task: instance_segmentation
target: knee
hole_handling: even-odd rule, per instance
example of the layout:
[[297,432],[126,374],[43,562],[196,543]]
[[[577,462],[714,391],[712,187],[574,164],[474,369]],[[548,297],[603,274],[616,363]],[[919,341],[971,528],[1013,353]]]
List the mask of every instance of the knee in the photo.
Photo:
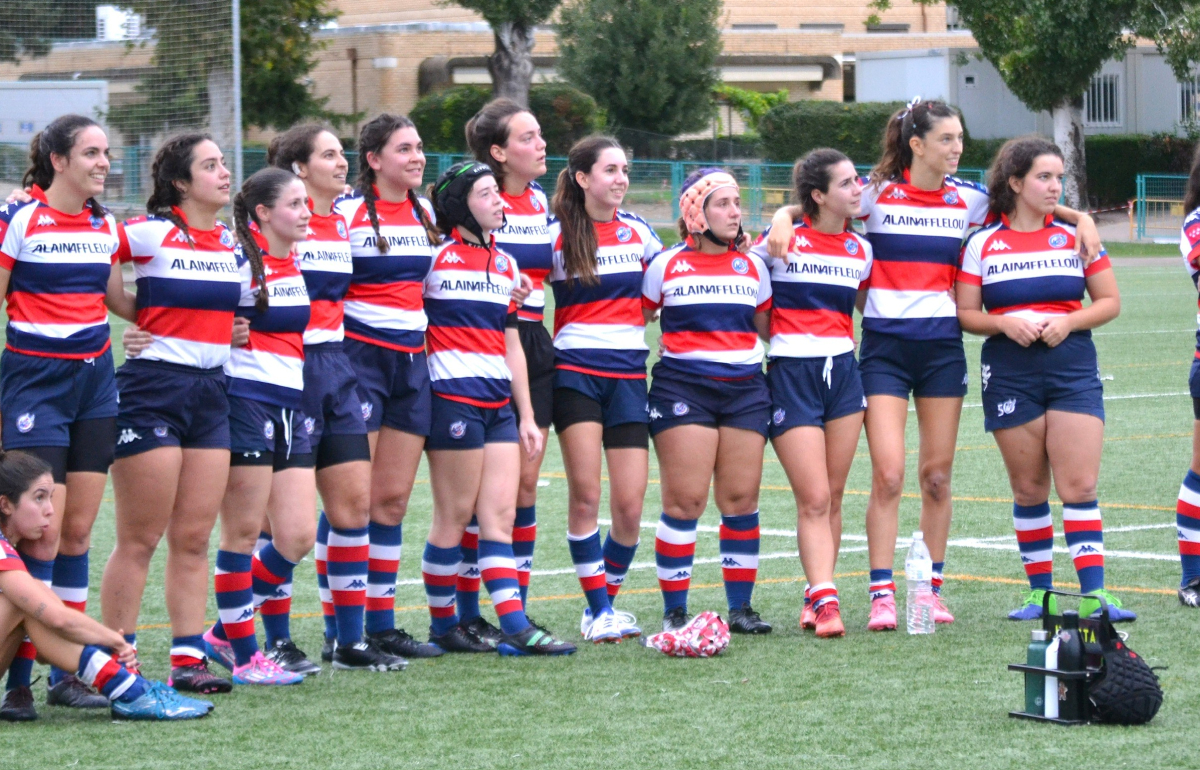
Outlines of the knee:
[[315,526],[311,527],[306,527],[299,531],[291,531],[282,534],[278,533],[274,534],[273,539],[277,550],[290,560],[297,562],[311,551],[315,543],[316,535]]
[[920,485],[923,494],[933,502],[940,503],[950,501],[950,472],[945,469],[937,469],[923,469],[920,475]]
[[1013,493],[1014,503],[1021,506],[1031,506],[1038,505],[1047,501],[1048,497],[1048,490],[1045,485],[1034,482],[1027,482],[1013,481],[1012,485]]
[[903,465],[896,467],[883,466],[873,469],[872,491],[887,499],[899,498],[903,492],[904,472]]
[[828,495],[824,495],[797,501],[797,506],[798,518],[806,520],[812,520],[824,518],[830,514],[831,510],[831,500]]
[[686,497],[682,496],[670,501],[664,501],[664,512],[673,518],[688,520],[695,520],[700,518],[707,505],[707,496],[703,498],[697,497]]
[[405,492],[385,496],[373,501],[370,506],[370,520],[393,526],[402,523],[407,511],[408,496]]
[[369,493],[364,492],[339,501],[334,505],[328,505],[325,510],[326,516],[332,525],[341,528],[359,528],[367,526],[370,519],[371,509]]
[[[168,532],[167,537],[169,550],[173,557],[181,557],[191,559],[199,559],[208,560],[208,537],[199,535],[193,531],[188,532]],[[254,538],[250,537],[250,547],[243,550],[248,550],[253,547]]]
[[1077,478],[1069,478],[1062,481],[1056,480],[1056,485],[1059,496],[1064,502],[1089,502],[1097,499],[1097,478],[1092,476]]
[[581,489],[571,490],[570,499],[570,511],[572,515],[595,515],[598,511],[600,503],[600,492],[599,488],[589,489]]

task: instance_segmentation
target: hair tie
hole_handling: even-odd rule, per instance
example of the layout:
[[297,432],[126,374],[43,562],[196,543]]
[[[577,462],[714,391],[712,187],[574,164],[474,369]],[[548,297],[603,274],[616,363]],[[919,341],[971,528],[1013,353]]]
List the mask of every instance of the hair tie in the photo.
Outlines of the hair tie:
[[919,103],[921,103],[921,97],[917,94],[911,101],[907,103],[905,110],[896,118],[901,121],[910,114]]

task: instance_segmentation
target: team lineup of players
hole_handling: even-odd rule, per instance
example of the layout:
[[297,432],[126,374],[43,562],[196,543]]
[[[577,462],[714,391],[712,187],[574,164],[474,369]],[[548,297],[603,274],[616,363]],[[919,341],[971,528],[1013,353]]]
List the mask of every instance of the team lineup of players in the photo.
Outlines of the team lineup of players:
[[[666,249],[647,222],[620,208],[629,185],[627,156],[616,139],[593,135],[573,146],[550,201],[535,180],[546,174],[546,147],[533,114],[503,98],[487,104],[466,128],[475,160],[453,165],[421,196],[425,159],[417,129],[406,117],[383,114],[361,128],[355,192],[345,193],[349,168],[337,135],[317,124],[298,125],[272,142],[268,165],[233,193],[219,146],[202,133],[173,136],[156,154],[146,215],[119,223],[97,203],[109,166],[105,132],[88,117],[62,116],[33,139],[27,194],[0,210],[0,270],[10,315],[0,373],[0,547],[0,668],[9,672],[0,718],[35,719],[30,675],[39,647],[53,648],[47,703],[100,708],[157,697],[152,719],[204,716],[212,704],[178,694],[228,692],[233,684],[288,685],[320,670],[290,639],[292,570],[314,548],[326,633],[321,658],[341,670],[396,671],[410,658],[461,652],[562,656],[576,649],[525,614],[537,529],[537,482],[551,426],[559,443],[568,482],[567,542],[586,600],[579,633],[596,644],[641,634],[635,618],[614,606],[638,547],[652,438],[658,462],[662,504],[653,547],[667,631],[685,627],[698,523],[711,495],[720,514],[720,553],[731,631],[762,635],[772,628],[750,604],[759,563],[759,490],[766,442],[771,441],[795,495],[799,552],[806,581],[799,624],[822,638],[845,634],[834,573],[842,531],[842,495],[864,425],[873,469],[866,519],[870,565],[870,631],[896,629],[894,565],[910,396],[920,428],[921,527],[934,561],[935,621],[952,623],[942,577],[951,520],[950,472],[968,377],[962,331],[985,336],[980,365],[985,427],[999,445],[1012,486],[1014,530],[1031,590],[1010,619],[1038,620],[1052,577],[1051,482],[1063,504],[1063,526],[1088,614],[1105,602],[1115,621],[1137,617],[1105,589],[1102,525],[1097,493],[1105,407],[1090,330],[1115,318],[1121,308],[1114,275],[1091,217],[1058,205],[1064,164],[1057,146],[1033,136],[1010,141],[997,153],[987,188],[955,179],[963,131],[953,107],[917,99],[888,121],[884,154],[866,181],[840,151],[817,149],[795,163],[793,200],[756,241],[744,233],[737,180],[720,168],[698,169],[683,183],[679,243]],[[421,566],[431,619],[427,642],[396,627],[394,607],[403,523],[422,453],[428,458],[434,512]],[[111,465],[117,537],[100,590],[102,622],[73,633],[68,656],[16,597],[48,598],[68,621],[86,609],[90,536]],[[166,536],[166,603],[172,634],[168,685],[141,680],[134,665],[138,616],[153,553]],[[1179,494],[1180,601],[1200,606],[1200,451]],[[107,312],[125,318],[126,363],[114,372]],[[1184,224],[1184,258],[1198,276],[1200,210]],[[645,324],[658,318],[660,356],[647,389]],[[600,537],[601,462],[608,464],[611,527]],[[1192,387],[1200,427],[1200,331]],[[214,586],[219,620],[205,624],[209,586]],[[489,592],[497,624],[481,615],[480,588]],[[544,324],[546,289],[554,291],[553,333]],[[221,519],[214,578],[207,543]],[[121,264],[132,263],[137,290],[125,289]],[[852,315],[864,316],[857,359]],[[232,202],[233,229],[217,217]]]

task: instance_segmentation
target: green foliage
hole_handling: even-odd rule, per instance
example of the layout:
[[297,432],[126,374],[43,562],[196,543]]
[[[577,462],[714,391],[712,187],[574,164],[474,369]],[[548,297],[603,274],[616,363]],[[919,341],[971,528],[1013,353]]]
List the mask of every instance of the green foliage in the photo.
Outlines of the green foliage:
[[748,90],[725,84],[720,84],[714,88],[713,93],[718,100],[731,106],[741,114],[748,127],[757,132],[761,118],[772,108],[788,102],[788,92],[784,89],[770,93]]
[[[230,4],[224,0],[131,0],[132,9],[145,16],[147,26],[156,29],[156,44],[152,61],[155,69],[135,87],[145,100],[110,110],[109,121],[127,135],[138,136],[205,124],[209,109],[208,78],[213,71],[225,67],[231,56],[230,31]],[[337,120],[344,117],[324,110],[327,99],[314,97],[304,80],[316,65],[314,54],[321,45],[312,38],[316,29],[337,16],[325,0],[258,0],[242,3],[243,124],[253,126],[284,128],[307,117]]]
[[716,59],[721,49],[719,21],[722,6],[720,0],[580,0],[562,9],[558,31],[560,52],[559,70],[566,79],[591,95],[606,110],[610,123],[619,128],[671,136],[705,127],[712,116],[712,92],[717,83]]
[[[493,97],[489,88],[467,85],[452,88],[421,98],[408,114],[416,125],[427,151],[454,153],[467,152],[464,128],[469,119]],[[548,153],[552,155],[565,155],[571,144],[601,127],[604,121],[594,99],[567,84],[547,84],[532,87],[530,94],[530,109],[541,125]]]
[[806,100],[778,105],[767,112],[759,122],[764,154],[770,161],[791,162],[816,147],[832,147],[845,153],[857,164],[871,164],[879,157],[883,132],[890,115],[904,104],[900,102],[890,103],[877,102],[845,103],[826,101]]
[[479,13],[494,30],[504,24],[518,24],[531,27],[546,21],[557,7],[561,4],[562,0],[446,0],[445,5],[456,5]]
[[1126,202],[1136,195],[1136,176],[1140,173],[1187,173],[1195,143],[1194,139],[1181,138],[1170,134],[1127,134],[1123,135],[1094,135],[1086,138],[1086,162],[1090,195],[1102,204],[1117,204]]

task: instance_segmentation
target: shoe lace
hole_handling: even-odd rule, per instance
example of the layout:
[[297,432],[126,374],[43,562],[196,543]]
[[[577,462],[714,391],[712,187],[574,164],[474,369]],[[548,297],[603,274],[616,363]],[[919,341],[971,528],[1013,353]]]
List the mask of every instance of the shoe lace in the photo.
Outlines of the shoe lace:
[[623,624],[632,625],[637,625],[637,618],[631,613],[613,608],[613,614],[617,621]]

